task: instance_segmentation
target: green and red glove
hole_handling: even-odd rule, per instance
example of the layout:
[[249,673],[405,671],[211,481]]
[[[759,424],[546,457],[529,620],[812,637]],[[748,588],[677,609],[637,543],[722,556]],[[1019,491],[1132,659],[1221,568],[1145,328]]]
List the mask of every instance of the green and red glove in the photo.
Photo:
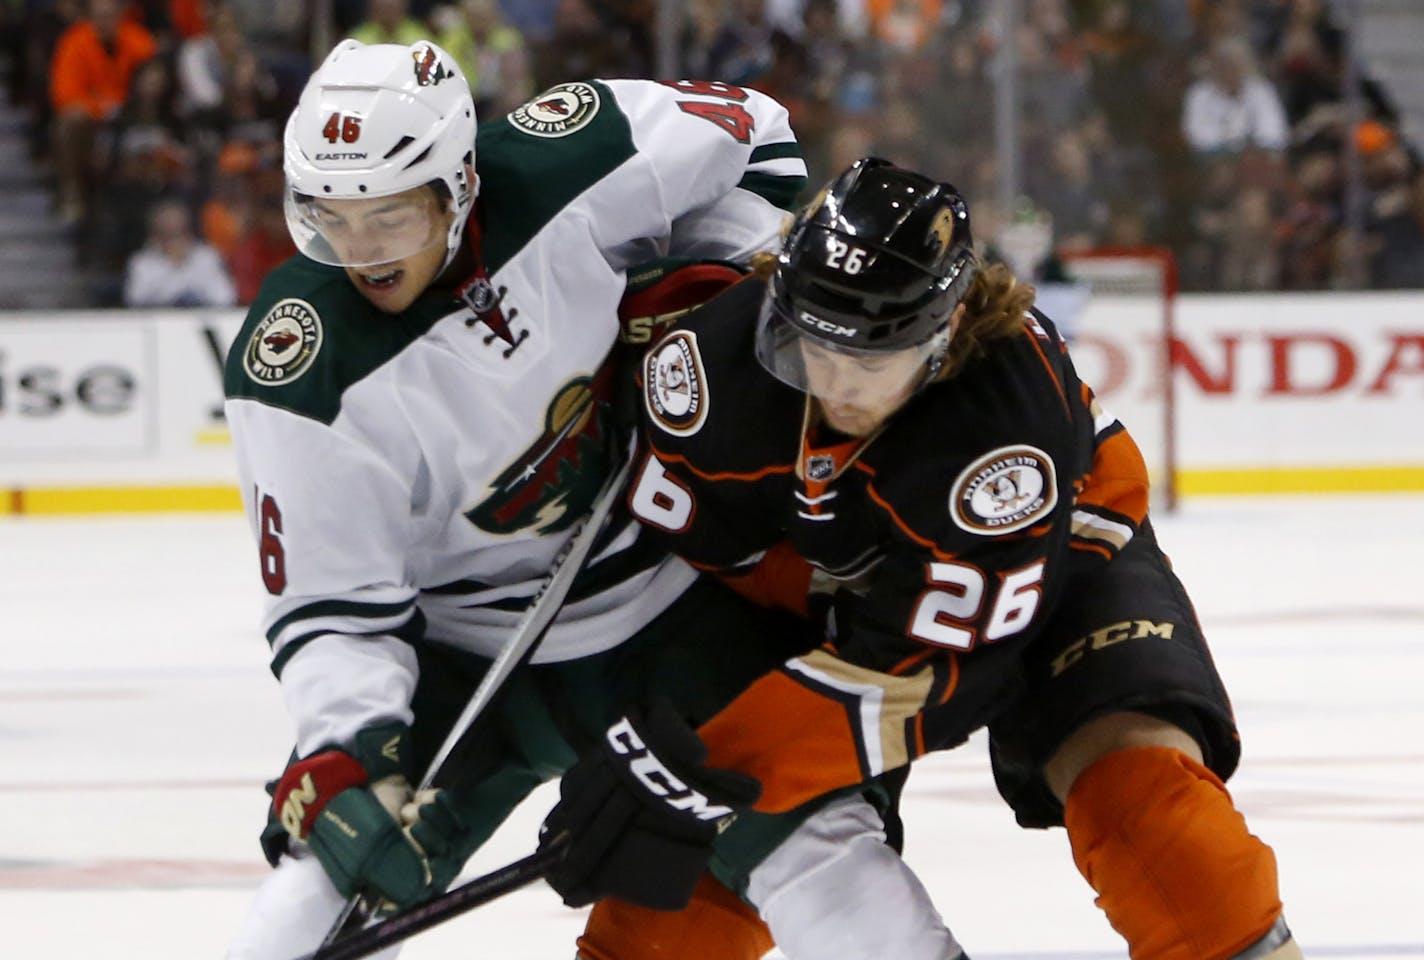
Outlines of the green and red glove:
[[392,723],[359,732],[349,750],[329,749],[297,761],[287,768],[274,793],[274,812],[290,834],[309,846],[338,890],[346,897],[369,891],[402,908],[424,900],[436,893],[458,873],[460,865],[443,863],[440,855],[456,846],[449,832],[463,829],[463,822],[436,791],[423,793],[418,804],[408,777],[409,730],[404,724]]

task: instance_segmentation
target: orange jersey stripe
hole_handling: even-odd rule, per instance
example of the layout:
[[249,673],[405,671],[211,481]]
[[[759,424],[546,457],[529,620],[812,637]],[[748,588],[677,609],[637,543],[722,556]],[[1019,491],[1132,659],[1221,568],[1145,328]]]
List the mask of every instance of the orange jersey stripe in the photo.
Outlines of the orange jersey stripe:
[[768,466],[752,473],[722,472],[708,472],[695,467],[687,458],[680,455],[667,453],[650,443],[654,455],[665,464],[676,463],[681,464],[691,473],[700,478],[713,481],[731,480],[736,481],[755,481],[774,474],[791,473],[795,470],[794,464]]
[[1099,555],[1106,560],[1111,560],[1116,552],[1100,544],[1079,540],[1071,540],[1068,548],[1094,553]]
[[901,529],[907,537],[934,553],[939,560],[952,560],[952,555],[941,551],[933,540],[917,533],[899,516],[891,505],[868,483],[865,488],[867,495],[885,511],[895,525]]
[[1044,351],[1043,346],[1038,337],[1025,328],[1024,334],[1033,346],[1051,380],[1055,386],[1064,410],[1065,416],[1071,421],[1072,413],[1064,386],[1053,365]]

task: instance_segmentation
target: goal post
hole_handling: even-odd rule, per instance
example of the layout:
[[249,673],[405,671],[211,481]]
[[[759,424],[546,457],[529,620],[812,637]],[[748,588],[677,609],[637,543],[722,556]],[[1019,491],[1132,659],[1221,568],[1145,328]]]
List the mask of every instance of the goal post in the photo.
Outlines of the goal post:
[[1142,449],[1153,485],[1152,507],[1169,511],[1177,506],[1177,402],[1172,357],[1176,341],[1177,270],[1172,252],[1164,247],[1106,247],[1058,252],[1071,284],[1084,293],[1078,313],[1065,326],[1076,366],[1084,381],[1093,388],[1103,405],[1123,422]]

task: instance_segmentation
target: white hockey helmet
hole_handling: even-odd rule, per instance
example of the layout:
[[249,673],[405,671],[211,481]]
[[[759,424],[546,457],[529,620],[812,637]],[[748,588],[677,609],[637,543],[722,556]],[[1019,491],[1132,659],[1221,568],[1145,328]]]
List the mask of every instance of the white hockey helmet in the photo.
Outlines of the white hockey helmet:
[[447,265],[454,256],[478,189],[478,177],[467,177],[466,165],[473,167],[476,118],[471,91],[455,59],[435,44],[424,40],[407,46],[392,44],[367,45],[348,38],[337,45],[309,80],[286,126],[284,136],[285,210],[289,230],[299,251],[318,262],[342,266],[362,266],[401,259],[438,242],[427,223],[414,225],[407,218],[374,260],[338,250],[322,232],[330,227],[319,201],[384,198],[431,184],[454,215],[445,236]]

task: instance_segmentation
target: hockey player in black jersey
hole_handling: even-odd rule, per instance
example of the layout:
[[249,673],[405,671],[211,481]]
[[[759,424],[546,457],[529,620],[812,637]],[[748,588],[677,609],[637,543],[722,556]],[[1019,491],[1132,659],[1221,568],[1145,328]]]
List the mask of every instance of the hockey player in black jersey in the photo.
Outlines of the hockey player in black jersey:
[[[975,258],[967,206],[954,187],[866,158],[841,173],[795,220],[777,258],[678,322],[648,350],[641,371],[643,445],[629,501],[636,515],[693,565],[719,573],[750,596],[797,610],[825,624],[825,644],[766,674],[698,730],[714,766],[752,774],[763,786],[760,801],[724,834],[724,841],[832,790],[904,767],[930,750],[952,748],[987,726],[997,787],[1024,827],[1066,826],[1075,861],[1135,960],[1284,960],[1301,956],[1282,917],[1274,856],[1248,829],[1223,785],[1240,758],[1231,708],[1187,595],[1152,535],[1145,464],[1130,436],[1077,377],[1063,339],[1006,267]],[[935,954],[882,951],[884,928],[858,901],[875,892],[849,868],[841,872],[842,907],[831,916],[779,911],[758,874],[775,873],[780,892],[817,879],[776,852],[753,871],[744,896],[759,907],[783,951],[794,960]],[[594,910],[590,931],[605,931],[597,956],[631,960],[669,956],[639,936],[638,908],[606,901]],[[847,868],[859,846],[844,844]]]

